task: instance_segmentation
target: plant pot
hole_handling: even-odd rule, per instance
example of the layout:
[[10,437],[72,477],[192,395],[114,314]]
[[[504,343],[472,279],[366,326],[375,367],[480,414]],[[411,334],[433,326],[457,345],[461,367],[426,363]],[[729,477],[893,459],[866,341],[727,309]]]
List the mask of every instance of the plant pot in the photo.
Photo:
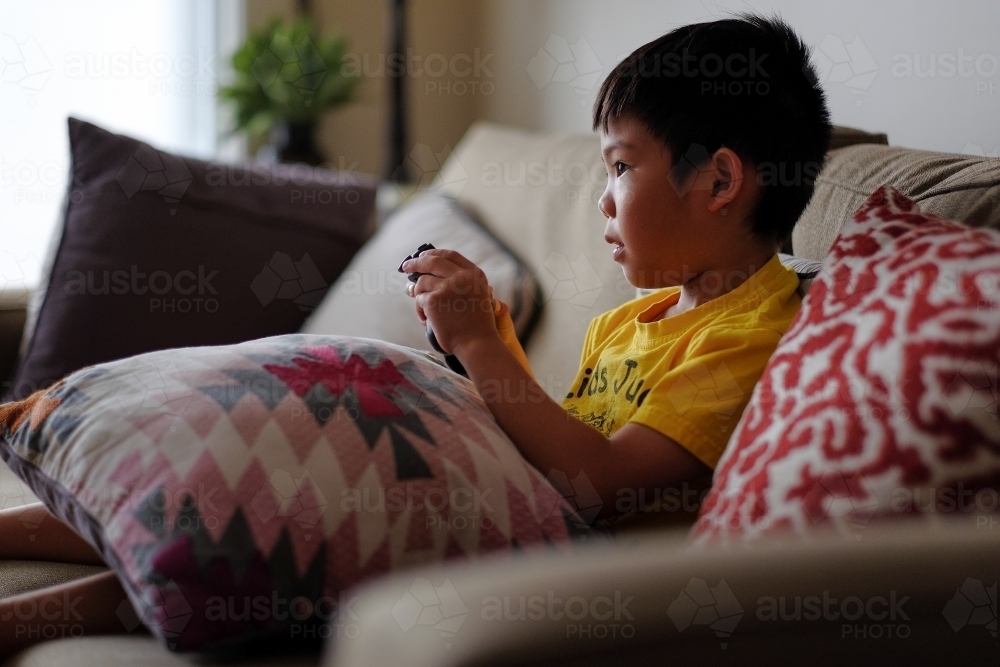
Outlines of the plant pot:
[[286,122],[275,126],[271,134],[271,142],[275,149],[278,161],[289,163],[303,163],[316,166],[320,165],[324,162],[324,158],[315,144],[316,122],[310,122],[300,123]]

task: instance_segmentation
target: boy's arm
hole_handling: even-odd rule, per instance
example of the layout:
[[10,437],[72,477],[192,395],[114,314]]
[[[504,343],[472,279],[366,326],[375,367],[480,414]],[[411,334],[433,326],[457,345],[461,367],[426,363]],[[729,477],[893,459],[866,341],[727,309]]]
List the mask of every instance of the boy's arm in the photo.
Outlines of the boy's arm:
[[520,365],[500,339],[472,339],[454,350],[498,423],[529,462],[546,475],[554,470],[563,472],[572,480],[582,472],[595,488],[603,503],[599,516],[613,513],[615,499],[621,489],[652,489],[677,485],[705,474],[710,468],[675,441],[646,426],[633,423],[626,424],[609,439],[593,427],[572,416],[546,394],[542,388]]
[[517,336],[508,305],[494,298],[493,302],[494,310],[494,318],[498,333],[506,347],[508,348],[525,371],[533,377],[533,373],[530,364]]
[[582,471],[604,501],[602,515],[614,511],[613,500],[619,490],[670,486],[703,475],[709,468],[675,441],[650,428],[637,424],[626,424],[609,439],[591,426],[575,418],[549,397],[505,344],[496,325],[491,291],[484,273],[458,252],[433,248],[404,263],[401,268],[407,272],[422,273],[409,294],[415,297],[418,317],[422,320],[430,319],[439,344],[458,357],[500,426],[516,445],[524,457],[544,474],[557,470],[575,479]]

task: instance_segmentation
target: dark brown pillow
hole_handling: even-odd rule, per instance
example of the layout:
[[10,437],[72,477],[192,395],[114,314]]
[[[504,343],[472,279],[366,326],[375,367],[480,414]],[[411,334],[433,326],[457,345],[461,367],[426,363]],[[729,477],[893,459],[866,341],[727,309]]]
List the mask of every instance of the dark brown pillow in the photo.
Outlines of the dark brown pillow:
[[366,177],[297,165],[222,165],[176,156],[76,119],[69,118],[72,173],[59,246],[53,258],[43,299],[9,397],[21,398],[85,366],[165,348],[228,344],[296,331],[374,229],[374,185]]

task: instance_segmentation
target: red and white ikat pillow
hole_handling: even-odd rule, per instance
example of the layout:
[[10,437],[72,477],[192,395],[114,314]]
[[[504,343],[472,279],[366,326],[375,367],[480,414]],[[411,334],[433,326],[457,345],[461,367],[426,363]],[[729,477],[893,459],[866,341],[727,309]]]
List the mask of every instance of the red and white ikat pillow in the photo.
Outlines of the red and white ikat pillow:
[[894,517],[949,513],[984,516],[997,510],[997,490],[1000,486],[1000,425],[997,413],[998,362],[1000,358],[1000,232],[966,226],[921,213],[916,204],[888,185],[881,188],[846,222],[800,310],[769,363],[715,473],[714,483],[691,535],[695,542],[737,541],[780,533],[802,534],[824,526],[855,534],[873,521]]

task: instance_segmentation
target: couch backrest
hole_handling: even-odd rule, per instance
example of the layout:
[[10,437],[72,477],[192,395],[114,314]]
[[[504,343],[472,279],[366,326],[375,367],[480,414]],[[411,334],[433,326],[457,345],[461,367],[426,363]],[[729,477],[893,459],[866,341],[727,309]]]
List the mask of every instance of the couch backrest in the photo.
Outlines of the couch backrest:
[[442,192],[452,195],[479,215],[483,222],[529,265],[541,282],[545,299],[541,319],[525,349],[539,382],[553,398],[562,399],[577,370],[586,329],[592,318],[633,298],[635,290],[627,283],[619,266],[612,259],[611,247],[603,240],[605,220],[597,208],[597,201],[604,189],[606,178],[596,134],[561,135],[537,134],[481,122],[470,129],[443,166],[437,181]]
[[916,201],[923,211],[975,226],[1000,227],[1000,159],[941,153],[878,145],[862,144],[831,151],[819,176],[812,199],[796,225],[792,237],[793,252],[796,256],[819,260],[824,258],[846,219],[880,186],[889,184]]

